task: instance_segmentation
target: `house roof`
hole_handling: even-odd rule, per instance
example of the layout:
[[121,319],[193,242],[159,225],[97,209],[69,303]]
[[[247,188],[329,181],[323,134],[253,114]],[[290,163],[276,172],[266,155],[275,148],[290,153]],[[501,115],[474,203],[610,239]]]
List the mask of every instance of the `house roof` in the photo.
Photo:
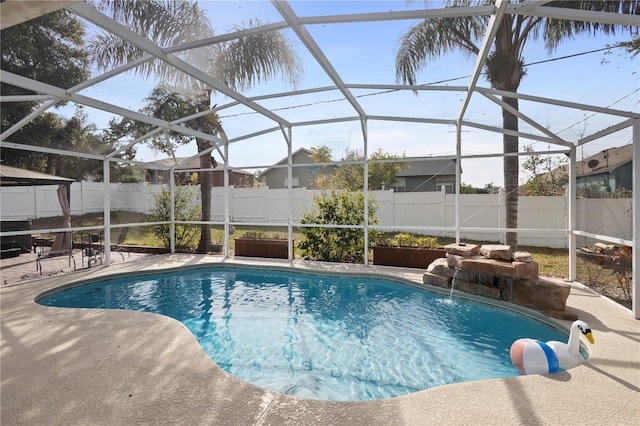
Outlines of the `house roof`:
[[456,173],[455,165],[456,163],[454,159],[448,158],[440,158],[434,157],[432,158],[408,158],[409,168],[401,171],[396,175],[399,177],[422,176],[447,175],[451,175]]
[[[175,160],[172,158],[167,158],[155,160],[147,163],[151,165],[161,166],[162,168],[171,167],[180,162],[188,158],[186,157],[176,157]],[[187,162],[176,167],[176,170],[200,169],[200,161],[199,157],[195,157],[197,158],[193,158]],[[229,170],[235,173],[253,175],[253,173],[240,169],[229,166]],[[216,162],[214,169],[223,171],[224,165]]]
[[0,165],[0,186],[28,186],[51,185],[55,185],[63,183],[69,183],[74,182],[74,179],[66,178],[28,170],[18,168],[4,165]]
[[586,176],[608,172],[632,161],[633,157],[633,144],[629,144],[624,146],[611,148],[603,150],[581,161],[578,161],[576,165],[577,176]]
[[[455,159],[447,158],[439,158],[435,157],[431,158],[407,158],[406,160],[409,164],[409,169],[400,171],[397,176],[402,177],[419,176],[450,175],[455,174]],[[302,152],[311,155],[311,151],[305,148],[301,148],[292,153],[292,157],[293,157]],[[273,165],[283,165],[287,164],[287,156]],[[261,174],[262,175],[269,171],[274,167],[271,167],[264,170]]]
[[[304,153],[308,156],[309,156],[313,153],[308,149],[304,148],[299,148],[299,149],[293,152],[292,153],[292,158],[295,158],[298,154],[303,153]],[[288,163],[288,156],[282,159],[274,164],[274,166],[285,165]],[[259,175],[263,175],[273,169],[273,166],[263,170]],[[294,163],[295,165],[295,160]]]

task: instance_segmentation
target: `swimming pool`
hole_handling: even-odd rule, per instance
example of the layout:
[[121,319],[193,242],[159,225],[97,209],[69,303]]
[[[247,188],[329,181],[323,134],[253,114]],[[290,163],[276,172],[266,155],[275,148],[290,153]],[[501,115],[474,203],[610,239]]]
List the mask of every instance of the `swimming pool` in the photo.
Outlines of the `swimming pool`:
[[179,320],[194,334],[207,354],[224,370],[241,379],[266,389],[302,397],[327,400],[366,400],[387,398],[447,384],[520,375],[510,362],[509,346],[520,337],[534,337],[540,340],[566,340],[566,334],[540,321],[500,307],[426,291],[388,279],[350,276],[331,276],[279,270],[224,267],[183,270],[107,280],[65,289],[46,295],[37,301],[42,305],[75,308],[128,309],[162,314]]

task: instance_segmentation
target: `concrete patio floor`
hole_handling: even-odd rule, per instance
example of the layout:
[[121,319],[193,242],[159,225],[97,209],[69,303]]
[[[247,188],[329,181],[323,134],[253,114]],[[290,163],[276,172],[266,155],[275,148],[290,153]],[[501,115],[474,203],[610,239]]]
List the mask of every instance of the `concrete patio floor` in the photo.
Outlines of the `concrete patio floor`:
[[3,286],[0,290],[1,352],[0,424],[5,425],[179,425],[468,425],[636,425],[640,416],[640,321],[634,320],[630,312],[576,284],[572,288],[567,308],[591,326],[596,341],[587,364],[568,371],[550,375],[532,375],[443,386],[391,399],[362,402],[330,402],[297,398],[264,390],[243,382],[222,371],[203,351],[192,334],[179,322],[171,318],[142,312],[52,308],[39,305],[33,300],[42,292],[69,283],[111,275],[224,262],[236,265],[274,265],[327,271],[380,273],[422,282],[421,270],[351,265],[247,259],[243,260],[203,255],[162,255]]
[[[46,277],[50,277],[84,269],[89,269],[89,260],[95,259],[94,257],[83,256],[82,250],[74,249],[71,257],[68,255],[61,255],[53,257],[46,257],[42,258],[39,269],[36,262],[37,257],[37,253],[32,252],[28,253],[23,253],[16,257],[0,259],[0,285],[14,284],[22,281],[26,281]],[[111,252],[111,263],[114,264],[136,260],[148,256],[146,253]]]

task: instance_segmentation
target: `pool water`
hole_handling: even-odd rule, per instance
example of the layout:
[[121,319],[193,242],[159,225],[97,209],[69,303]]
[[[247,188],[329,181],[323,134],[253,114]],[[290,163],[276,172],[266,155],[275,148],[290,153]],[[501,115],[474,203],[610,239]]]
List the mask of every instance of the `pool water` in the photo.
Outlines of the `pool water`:
[[187,326],[210,357],[227,372],[243,380],[268,390],[309,398],[325,400],[367,400],[388,398],[447,384],[520,375],[510,361],[509,348],[517,338],[530,337],[543,341],[554,340],[566,341],[568,335],[541,322],[509,310],[469,300],[433,293],[384,279],[328,276],[285,271],[244,269],[229,267],[208,268],[108,280],[63,290],[38,300],[40,304],[60,307],[125,309],[157,313],[175,318]]

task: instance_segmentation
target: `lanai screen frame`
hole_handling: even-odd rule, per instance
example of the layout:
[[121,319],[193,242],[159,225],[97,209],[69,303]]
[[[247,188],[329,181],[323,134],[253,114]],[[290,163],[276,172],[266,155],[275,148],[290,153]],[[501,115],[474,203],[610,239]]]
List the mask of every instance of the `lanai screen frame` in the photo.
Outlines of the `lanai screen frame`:
[[[569,205],[567,229],[557,230],[567,234],[570,257],[569,279],[576,280],[576,236],[583,236],[633,247],[632,280],[633,284],[632,313],[636,319],[640,318],[640,289],[638,282],[640,255],[635,248],[640,235],[637,189],[640,185],[638,167],[633,168],[633,236],[632,241],[576,230],[576,147],[627,128],[632,127],[633,161],[635,165],[640,158],[640,114],[595,106],[479,87],[478,81],[500,21],[507,14],[521,14],[640,27],[638,16],[570,10],[544,6],[551,0],[541,0],[512,4],[505,0],[497,0],[494,5],[395,12],[299,17],[288,2],[273,0],[272,4],[284,19],[280,22],[168,48],[162,48],[147,40],[83,2],[43,2],[36,13],[30,6],[25,9],[7,2],[2,9],[3,28],[34,18],[34,13],[44,14],[64,7],[71,12],[101,28],[118,36],[147,52],[145,56],[117,69],[105,73],[70,89],[60,88],[3,71],[0,75],[1,82],[36,91],[38,95],[3,97],[1,102],[44,101],[37,110],[0,135],[0,147],[94,159],[103,161],[105,189],[104,206],[105,264],[110,265],[110,229],[123,226],[110,224],[109,173],[111,162],[132,162],[117,157],[126,147],[105,155],[97,155],[11,143],[9,137],[36,117],[61,101],[70,101],[157,126],[147,137],[162,131],[174,131],[211,141],[213,147],[170,168],[170,188],[172,195],[175,189],[174,174],[176,168],[194,158],[217,151],[224,161],[225,202],[225,252],[228,256],[230,222],[229,207],[229,144],[280,131],[287,146],[288,162],[289,219],[287,224],[289,237],[289,260],[292,260],[292,229],[303,225],[293,222],[291,210],[292,170],[292,129],[296,127],[344,121],[360,121],[364,147],[364,167],[367,174],[368,155],[367,148],[368,122],[375,120],[402,121],[454,125],[456,129],[456,164],[467,158],[502,156],[498,154],[462,156],[462,129],[467,126],[505,134],[503,130],[464,119],[472,96],[484,96],[501,106],[506,106],[497,98],[503,96],[616,116],[624,121],[573,142],[567,142],[521,112],[512,111],[522,120],[538,130],[543,135],[520,132],[515,136],[544,141],[560,147],[555,153],[564,152],[569,155],[570,183],[568,189]],[[346,84],[305,27],[312,24],[418,19],[429,17],[450,17],[468,15],[490,15],[490,21],[469,81],[465,86],[420,86],[365,84]],[[172,122],[163,121],[125,108],[80,95],[76,92],[128,71],[150,59],[160,59],[210,86],[235,101],[198,114],[203,115],[221,111],[240,103],[273,121],[275,126],[225,141],[180,125],[196,116],[191,116]],[[248,98],[179,58],[174,53],[252,34],[290,28],[333,82],[332,86],[280,93],[254,98]],[[441,90],[461,91],[465,94],[459,113],[452,119],[417,118],[367,114],[352,93],[353,89],[416,90]],[[338,90],[353,109],[356,115],[338,118],[291,122],[260,105],[258,100],[323,91]],[[456,239],[460,239],[459,191],[456,191],[455,225]],[[461,169],[457,166],[456,187],[461,185]],[[370,226],[366,221],[363,227],[366,242]],[[129,147],[144,141],[143,137],[132,142]],[[367,200],[367,179],[364,179],[364,193]],[[126,224],[126,226],[149,225],[149,223]],[[222,224],[217,222],[203,221],[198,223]],[[177,223],[172,215],[171,226]],[[171,252],[176,251],[172,240]],[[519,228],[515,231],[534,231]],[[59,228],[47,231],[62,232]],[[503,232],[508,229],[491,228]],[[368,206],[365,202],[365,219]],[[369,259],[365,254],[365,266]]]

